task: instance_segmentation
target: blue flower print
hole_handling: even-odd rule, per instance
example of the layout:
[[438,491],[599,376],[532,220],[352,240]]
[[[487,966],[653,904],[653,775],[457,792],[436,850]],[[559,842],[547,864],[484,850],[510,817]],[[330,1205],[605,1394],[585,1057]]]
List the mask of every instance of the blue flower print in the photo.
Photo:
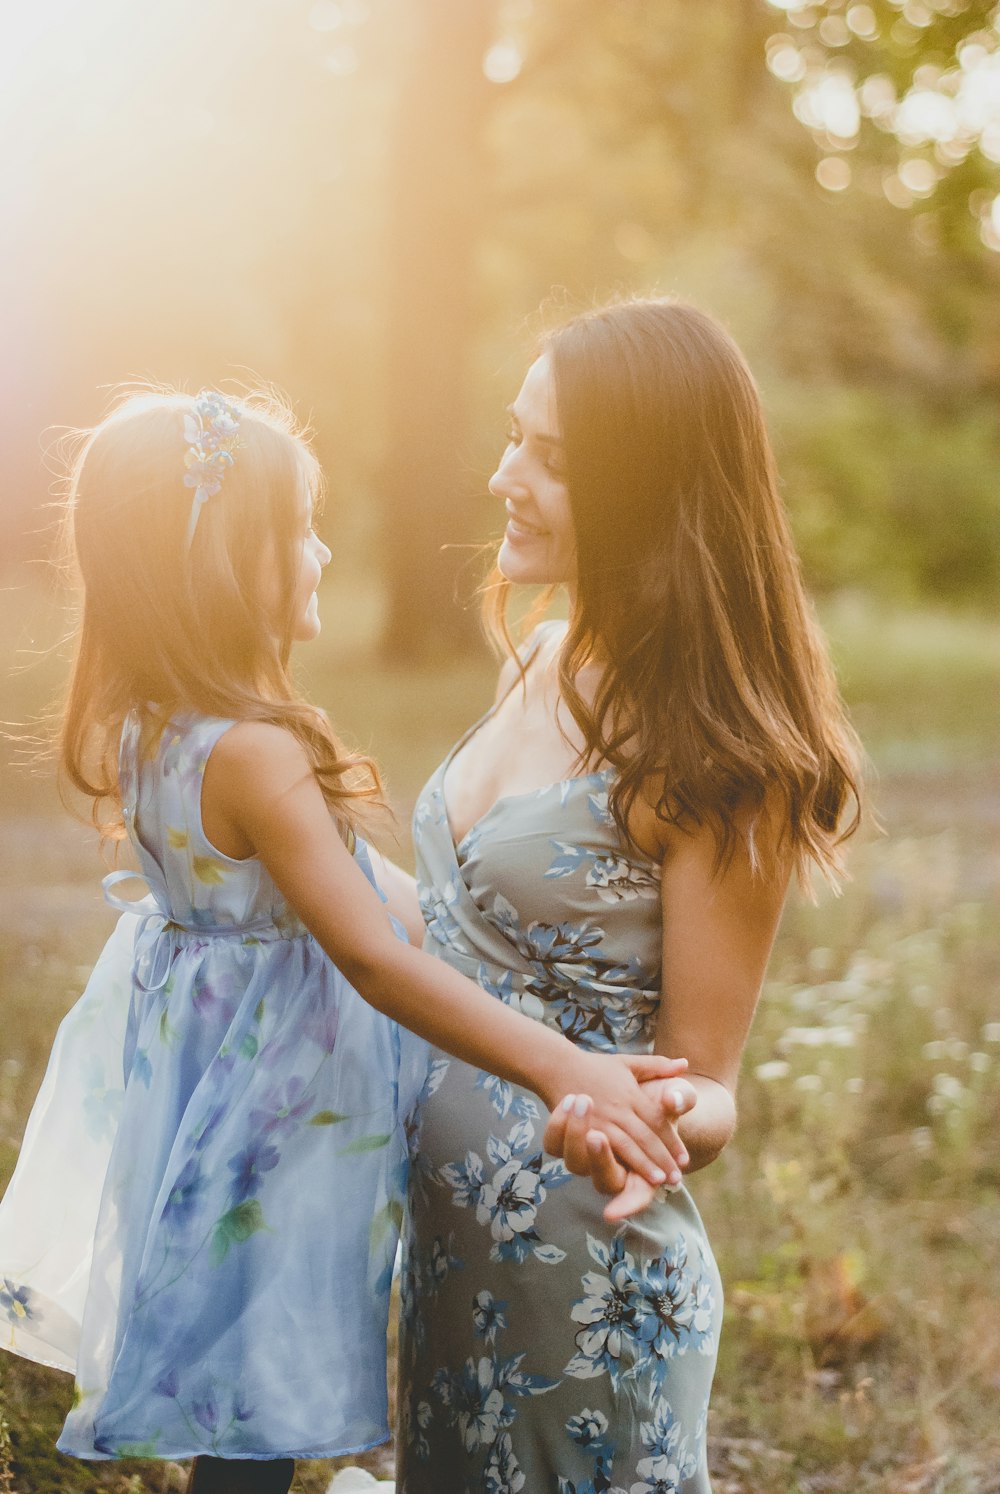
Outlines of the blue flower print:
[[167,1399],[176,1399],[179,1393],[180,1384],[178,1371],[174,1368],[161,1378],[154,1387],[157,1394]]
[[427,1401],[422,1400],[417,1403],[415,1409],[409,1399],[402,1403],[400,1410],[400,1438],[411,1448],[420,1462],[425,1463],[430,1459],[430,1442],[425,1434],[433,1420],[433,1409]]
[[218,1402],[211,1388],[208,1388],[192,1401],[191,1411],[196,1422],[208,1433],[213,1434],[217,1432],[219,1424],[219,1407]]
[[437,1236],[433,1241],[428,1269],[425,1274],[424,1291],[426,1295],[436,1294],[444,1284],[453,1269],[461,1269],[463,1263],[453,1252],[454,1235],[449,1234],[447,1243]]
[[478,1207],[483,1188],[483,1163],[481,1158],[473,1152],[467,1152],[464,1163],[449,1163],[440,1169],[440,1179],[453,1189],[453,1203],[458,1207]]
[[600,900],[607,903],[628,902],[638,899],[656,899],[659,895],[659,872],[652,864],[642,865],[619,853],[607,854],[596,852],[584,846],[553,839],[552,843],[559,853],[544,873],[546,879],[571,877],[581,871],[585,871],[584,886],[595,891]]
[[640,1425],[640,1435],[643,1445],[652,1455],[637,1462],[636,1471],[641,1481],[632,1483],[627,1494],[681,1494],[682,1487],[697,1472],[697,1459],[689,1449],[688,1442],[674,1416],[669,1403],[661,1401],[657,1406],[653,1421]]
[[609,1425],[607,1417],[598,1410],[584,1409],[566,1422],[566,1429],[573,1441],[592,1455],[594,1461],[593,1478],[582,1482],[560,1477],[558,1483],[558,1494],[626,1494],[625,1490],[612,1488],[611,1476],[615,1447],[609,1438]]
[[686,1247],[681,1240],[645,1267],[641,1276],[641,1295],[636,1306],[636,1339],[648,1352],[647,1366],[657,1386],[665,1379],[667,1360],[691,1347],[707,1354],[715,1345],[712,1331],[714,1298],[709,1282],[695,1277],[688,1267]]
[[481,988],[496,999],[500,1000],[509,1005],[517,1005],[519,994],[515,985],[513,972],[509,970],[503,971],[495,980],[491,974],[488,966],[480,962],[476,975],[476,979]]
[[516,1494],[525,1487],[526,1477],[515,1456],[509,1432],[503,1431],[497,1436],[491,1448],[484,1475],[484,1487],[487,1494]]
[[234,1196],[238,1202],[255,1196],[262,1184],[262,1175],[276,1166],[281,1157],[277,1149],[265,1141],[263,1137],[258,1137],[242,1151],[228,1161],[229,1168],[235,1173]]
[[547,1161],[542,1152],[526,1155],[534,1134],[533,1122],[522,1120],[515,1123],[506,1141],[491,1134],[487,1143],[488,1157],[497,1170],[490,1180],[481,1179],[475,1205],[477,1222],[489,1226],[494,1241],[489,1258],[494,1261],[511,1260],[521,1263],[531,1255],[544,1264],[556,1264],[565,1258],[565,1252],[555,1246],[544,1244],[535,1226],[539,1209],[549,1189],[566,1183],[570,1175],[561,1161]]
[[449,1059],[437,1058],[432,1061],[420,1093],[414,1106],[403,1122],[408,1160],[410,1190],[416,1196],[426,1201],[430,1184],[436,1180],[434,1169],[420,1144],[423,1108],[428,1100],[439,1088],[449,1068]]
[[593,856],[585,881],[586,886],[595,890],[599,899],[605,903],[630,902],[638,899],[655,900],[660,896],[660,880],[654,869],[641,866],[621,856]]
[[522,1352],[502,1361],[495,1353],[490,1357],[468,1358],[460,1374],[450,1374],[442,1368],[435,1373],[432,1382],[433,1391],[448,1409],[450,1424],[456,1426],[467,1452],[493,1444],[501,1430],[510,1426],[516,1417],[513,1405],[507,1400],[505,1392],[516,1398],[541,1395],[554,1388],[559,1382],[544,1376],[530,1374],[521,1369],[525,1356]]
[[593,1236],[587,1235],[588,1252],[604,1272],[587,1272],[582,1279],[585,1295],[575,1303],[571,1311],[571,1319],[584,1325],[576,1336],[577,1352],[565,1367],[565,1374],[580,1378],[592,1378],[607,1373],[616,1389],[635,1356],[636,1342],[636,1317],[641,1295],[641,1278],[633,1257],[625,1250],[621,1234],[616,1236],[610,1248]]
[[261,1096],[258,1106],[250,1112],[249,1123],[254,1130],[265,1134],[269,1134],[289,1129],[309,1115],[313,1108],[312,1098],[306,1082],[302,1077],[296,1075],[284,1082],[274,1085]]
[[7,1278],[3,1278],[3,1286],[0,1290],[0,1308],[15,1327],[26,1321],[35,1319],[39,1316],[32,1302],[34,1294],[29,1288],[19,1285]]
[[210,975],[200,970],[193,980],[191,991],[191,999],[192,1005],[199,1016],[204,1018],[212,1015],[212,1008],[217,1006],[221,1012],[227,1009],[234,1012],[238,1004],[240,992],[238,984],[230,971],[217,971]]
[[185,1164],[170,1190],[163,1208],[162,1219],[181,1229],[191,1222],[197,1212],[201,1196],[207,1186],[207,1180],[201,1172],[199,1159],[191,1156]]
[[237,1393],[233,1403],[233,1419],[239,1423],[244,1423],[251,1420],[256,1412],[256,1408],[245,1400],[240,1393]]
[[[499,991],[505,1001],[555,1026],[577,1044],[596,1051],[648,1047],[660,992],[636,985],[642,970],[638,957],[632,956],[624,963],[603,958],[599,951],[605,939],[605,930],[591,923],[549,925],[536,920],[522,930],[516,910],[502,894],[495,895],[492,911],[486,915],[529,963],[531,973],[524,978],[522,993],[515,993],[510,970],[501,977],[512,989]],[[486,970],[481,968],[477,980],[484,989],[493,989]]]
[[310,1003],[303,1025],[303,1032],[326,1054],[332,1054],[336,1046],[340,1017],[339,1006],[329,1000],[325,991],[319,989]]
[[599,792],[587,795],[587,803],[588,809],[593,818],[599,825],[608,826],[613,826],[615,822],[609,807],[609,795],[607,787]]
[[545,1196],[539,1170],[523,1166],[520,1159],[513,1158],[497,1171],[490,1183],[484,1185],[477,1209],[477,1218],[480,1223],[489,1223],[495,1240],[507,1241],[529,1229],[536,1220],[538,1205]]
[[477,1336],[483,1338],[492,1346],[495,1342],[497,1333],[508,1327],[505,1312],[507,1305],[506,1301],[497,1301],[489,1290],[481,1290],[473,1300],[473,1314],[474,1330]]
[[513,1087],[510,1083],[484,1071],[480,1071],[476,1080],[476,1088],[486,1092],[495,1111],[500,1118],[506,1117],[513,1099]]
[[[419,1429],[418,1446],[418,1456],[422,1456],[425,1462],[430,1454],[430,1448],[427,1439],[423,1434],[430,1425],[433,1417],[433,1412],[429,1403],[421,1400],[416,1407],[416,1421]],[[423,1452],[419,1445],[422,1444]]]
[[136,1049],[128,1079],[140,1083],[148,1090],[152,1079],[153,1070],[146,1049]]
[[496,1383],[495,1362],[484,1356],[476,1362],[469,1358],[459,1375],[449,1375],[443,1368],[435,1373],[432,1382],[434,1392],[451,1413],[450,1420],[457,1425],[466,1452],[472,1452],[481,1445],[492,1443],[499,1431],[500,1419],[505,1407],[504,1397]]
[[567,1421],[566,1428],[573,1440],[583,1448],[596,1450],[605,1448],[609,1425],[606,1417],[601,1411],[584,1409],[580,1413]]
[[438,943],[446,947],[462,948],[461,927],[452,911],[459,899],[459,876],[456,870],[441,887],[418,884],[418,895],[421,911],[428,933]]
[[114,1079],[109,1082],[109,1069],[97,1054],[90,1054],[82,1065],[82,1079],[86,1091],[83,1105],[86,1129],[89,1138],[98,1141],[113,1135],[123,1102],[122,1078],[120,1068]]
[[652,1025],[658,1006],[658,994],[621,986],[617,986],[580,974],[572,987],[547,977],[530,979],[527,984],[541,996],[549,1025],[554,1025],[575,1044],[593,1051],[608,1052],[624,1050],[641,1051],[648,1048]]

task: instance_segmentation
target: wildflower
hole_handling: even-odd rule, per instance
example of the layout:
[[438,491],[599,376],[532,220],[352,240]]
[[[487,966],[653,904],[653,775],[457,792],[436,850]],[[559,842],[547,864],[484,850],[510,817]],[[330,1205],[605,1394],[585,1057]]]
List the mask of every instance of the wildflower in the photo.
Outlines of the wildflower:
[[755,1074],[758,1079],[765,1083],[784,1078],[788,1075],[790,1067],[785,1060],[771,1060],[756,1066]]

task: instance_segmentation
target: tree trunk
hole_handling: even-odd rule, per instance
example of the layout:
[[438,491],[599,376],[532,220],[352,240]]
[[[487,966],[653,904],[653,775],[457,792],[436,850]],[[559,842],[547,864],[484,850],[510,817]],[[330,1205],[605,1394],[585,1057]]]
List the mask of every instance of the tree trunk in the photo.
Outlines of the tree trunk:
[[479,481],[468,469],[468,391],[474,328],[475,251],[481,227],[482,137],[490,88],[481,65],[491,38],[496,0],[406,0],[414,32],[400,94],[389,186],[391,194],[386,376],[386,458],[383,470],[384,540],[390,603],[383,649],[394,659],[411,659],[435,649],[468,649],[476,635],[472,615],[456,603],[456,583],[463,566],[468,575],[470,552],[465,546],[475,537],[467,516]]

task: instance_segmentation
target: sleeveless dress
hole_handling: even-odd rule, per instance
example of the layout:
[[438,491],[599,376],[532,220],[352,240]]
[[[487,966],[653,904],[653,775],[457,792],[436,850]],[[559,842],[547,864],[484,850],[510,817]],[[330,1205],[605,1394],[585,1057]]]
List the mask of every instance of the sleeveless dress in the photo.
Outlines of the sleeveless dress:
[[[603,1221],[601,1200],[588,1179],[574,1177],[541,1150],[547,1115],[532,1094],[432,1049],[431,1070],[413,1131],[400,1346],[399,1494],[704,1494],[708,1489],[706,1418],[722,1313],[721,1283],[702,1222],[686,1189],[662,1190],[644,1214],[618,1228]],[[443,785],[448,763],[481,722],[459,742],[422,791],[415,814],[418,877],[427,933],[424,947],[512,1006],[596,1052],[650,1052],[660,995],[661,931],[659,867],[623,846],[607,806],[611,772],[597,772],[498,800],[456,846],[449,829]]]
[[[10,1350],[76,1372],[76,1395],[58,1446],[77,1457],[325,1457],[366,1449],[388,1437],[385,1363],[388,1301],[405,1188],[405,1119],[426,1076],[426,1045],[362,1001],[293,913],[258,860],[231,860],[207,842],[199,814],[204,764],[229,721],[182,714],[147,752],[135,717],[122,732],[121,775],[124,817],[151,896],[123,916],[81,999],[62,1024],[0,1217],[0,1267]],[[354,856],[374,886],[370,859],[359,840]],[[105,878],[110,901],[130,873]]]

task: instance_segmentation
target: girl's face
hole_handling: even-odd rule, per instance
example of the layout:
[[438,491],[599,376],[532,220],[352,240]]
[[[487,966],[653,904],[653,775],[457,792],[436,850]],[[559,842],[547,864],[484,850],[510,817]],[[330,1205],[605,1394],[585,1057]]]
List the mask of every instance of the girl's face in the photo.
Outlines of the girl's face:
[[498,468],[489,483],[490,492],[505,500],[508,521],[497,562],[502,574],[512,582],[528,584],[575,583],[577,569],[575,536],[563,465],[563,452],[552,371],[546,354],[531,364],[518,395],[509,411],[508,442]]
[[313,528],[313,504],[311,495],[307,490],[303,504],[303,531],[300,543],[299,564],[292,605],[292,636],[295,641],[306,642],[315,639],[321,631],[321,622],[319,618],[317,588],[324,568],[331,560],[331,552]]

